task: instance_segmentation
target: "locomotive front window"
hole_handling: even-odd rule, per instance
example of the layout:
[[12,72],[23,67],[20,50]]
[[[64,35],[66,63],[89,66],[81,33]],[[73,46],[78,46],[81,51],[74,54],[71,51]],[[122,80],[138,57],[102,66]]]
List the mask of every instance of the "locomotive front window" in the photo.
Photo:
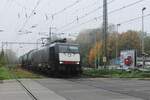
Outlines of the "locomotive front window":
[[59,46],[59,52],[65,53],[66,52],[75,53],[79,52],[79,48],[76,46]]
[[78,47],[74,46],[69,46],[68,49],[72,52],[79,52]]

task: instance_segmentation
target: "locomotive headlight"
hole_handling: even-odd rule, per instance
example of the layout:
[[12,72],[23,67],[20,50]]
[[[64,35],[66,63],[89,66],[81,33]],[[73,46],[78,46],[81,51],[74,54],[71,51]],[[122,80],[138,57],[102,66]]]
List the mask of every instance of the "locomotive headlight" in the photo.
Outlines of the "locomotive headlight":
[[62,60],[61,62],[60,60],[60,64],[63,64]]
[[77,64],[80,64],[78,61]]

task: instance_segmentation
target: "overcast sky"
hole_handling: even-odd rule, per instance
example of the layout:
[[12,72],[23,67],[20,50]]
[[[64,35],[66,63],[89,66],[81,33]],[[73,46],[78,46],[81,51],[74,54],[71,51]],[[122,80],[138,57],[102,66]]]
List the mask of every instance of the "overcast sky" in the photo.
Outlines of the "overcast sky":
[[[0,0],[0,30],[3,30],[3,32],[0,32],[0,42],[5,41],[11,41],[30,42],[34,42],[41,37],[46,37],[44,36],[48,35],[49,27],[56,27],[56,29],[52,29],[52,31],[58,34],[59,33],[69,33],[66,35],[70,35],[72,36],[77,35],[74,33],[78,33],[83,30],[101,27],[102,21],[102,17],[98,18],[96,17],[101,16],[102,16],[103,10],[102,12],[102,8],[96,10],[98,7],[102,7],[103,3],[103,0]],[[142,8],[146,6],[146,10],[144,12],[145,15],[150,14],[150,0],[108,0],[108,12],[110,12],[114,10],[134,3],[138,1],[142,1],[134,5],[117,11],[113,13],[109,13],[108,16],[108,22],[111,24],[117,24],[129,20],[133,18],[140,17],[142,12]],[[132,29],[130,30],[135,30],[140,31],[141,29],[141,19],[139,19],[132,22],[122,24],[119,28],[119,32],[123,32]],[[37,46],[19,45],[10,45],[6,48],[10,48],[16,51],[20,54],[26,52],[30,46],[30,49],[34,48]],[[150,16],[148,16],[144,18],[145,32],[150,33]],[[94,9],[95,11],[92,13],[88,15],[88,13],[93,11]],[[31,33],[27,34],[23,34],[27,32],[33,32]],[[39,36],[39,32],[44,34]],[[90,21],[89,22],[90,19],[94,19]],[[39,1],[39,4],[36,3]],[[68,23],[72,23],[73,24],[68,24]]]

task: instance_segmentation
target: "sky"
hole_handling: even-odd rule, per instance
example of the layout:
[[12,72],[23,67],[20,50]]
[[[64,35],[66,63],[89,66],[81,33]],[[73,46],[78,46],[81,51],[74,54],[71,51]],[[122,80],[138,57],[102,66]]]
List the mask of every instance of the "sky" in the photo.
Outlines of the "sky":
[[[10,42],[14,41],[21,42],[32,42],[36,43],[39,38],[43,37],[47,37],[49,34],[49,27],[54,27],[50,30],[55,33],[55,35],[59,36],[60,37],[74,37],[81,31],[88,29],[98,28],[101,27],[103,21],[102,19],[103,11],[102,7],[103,3],[103,0],[0,0],[0,42],[4,42],[8,41]],[[141,31],[141,18],[138,19],[127,23],[123,23],[131,19],[142,16],[142,8],[146,6],[146,10],[144,10],[144,15],[150,14],[150,0],[108,0],[108,22],[109,24],[113,24],[116,26],[121,23],[121,24],[118,28],[119,33],[120,32],[124,32],[128,30],[132,30]],[[19,55],[20,55],[32,49],[36,48],[36,45],[25,45],[19,44],[17,45],[8,45],[4,47],[6,48],[13,49]],[[149,36],[150,34],[150,15],[146,17],[144,17],[144,31],[148,33]],[[66,33],[65,36],[61,33]]]

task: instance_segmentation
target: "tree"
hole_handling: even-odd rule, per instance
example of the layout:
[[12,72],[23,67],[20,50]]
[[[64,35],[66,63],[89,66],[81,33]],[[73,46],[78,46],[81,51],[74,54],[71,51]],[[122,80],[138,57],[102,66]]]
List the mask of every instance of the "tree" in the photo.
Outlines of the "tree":
[[144,40],[144,45],[145,49],[144,47],[145,54],[146,53],[150,55],[150,36],[146,36],[146,38]]
[[109,35],[107,41],[107,51],[108,49],[107,54],[109,55],[109,59],[115,58],[116,52],[116,42],[118,42],[116,37],[116,33],[113,33]]
[[120,35],[119,38],[119,42],[118,40],[119,45],[119,49],[120,51],[123,50],[129,50],[133,49],[136,50],[138,55],[140,55],[141,51],[141,45],[140,32],[132,31],[131,30],[126,32],[125,32]]
[[16,64],[17,60],[17,57],[15,52],[10,49],[6,49],[5,52],[5,56],[7,60],[8,64]]
[[[92,66],[96,63],[97,64],[99,63],[100,65],[100,58],[102,58],[102,43],[100,42],[96,42],[96,44],[92,47],[94,48],[91,48],[89,53],[88,56],[89,54],[88,60],[90,65]],[[97,66],[98,65],[96,65],[96,66]]]
[[0,54],[0,67],[6,64],[6,60],[4,56],[4,51],[2,50]]
[[3,51],[2,50],[0,57],[0,63],[1,65],[10,64],[16,64],[17,60],[17,56],[16,56],[15,52],[11,51],[13,50],[7,49]]
[[90,30],[86,30],[81,32],[80,33],[76,40],[76,43],[80,44],[80,48],[81,52],[80,50],[82,58],[82,62],[83,66],[88,66],[89,64],[88,65],[89,59],[89,55],[88,55],[91,50],[92,47],[93,49],[93,44],[97,43],[95,42],[98,41],[102,40],[102,30],[100,29],[88,29]]
[[[80,44],[81,50],[82,62],[84,66],[87,66],[89,63],[92,67],[94,64],[96,60],[97,62],[97,58],[96,55],[99,55],[99,57],[102,65],[102,53],[103,39],[102,28],[99,29],[91,29],[80,32],[80,33],[76,40],[76,43]],[[129,31],[118,34],[117,39],[116,36],[116,32],[114,27],[115,27],[114,25],[110,25],[108,28],[109,30],[107,40],[107,52],[109,59],[110,60],[115,58],[116,56],[116,42],[118,42],[118,53],[117,55],[119,56],[121,50],[129,50],[133,49],[137,51],[138,57],[141,53],[141,43],[140,32],[134,31],[129,30]],[[146,38],[145,43],[145,52],[146,50],[149,54],[150,52],[149,48],[149,43],[150,43],[148,38]],[[98,41],[100,42],[97,42]],[[100,47],[97,47],[98,46]]]
[[[96,41],[102,41],[103,36],[102,32],[103,34],[102,28],[97,28],[95,29],[88,29],[83,31],[79,33],[79,35],[76,40],[76,43],[80,44],[81,50],[82,62],[83,66],[88,66],[89,59],[89,55],[92,50],[92,48],[94,48],[93,44],[96,44]],[[108,30],[109,28],[108,32],[109,30],[108,34],[109,32],[110,34],[114,32],[115,28],[114,30],[114,25],[109,25]],[[101,43],[100,43],[101,45],[103,44]],[[90,57],[92,54],[91,52],[91,54]],[[102,53],[102,50],[101,51]]]

